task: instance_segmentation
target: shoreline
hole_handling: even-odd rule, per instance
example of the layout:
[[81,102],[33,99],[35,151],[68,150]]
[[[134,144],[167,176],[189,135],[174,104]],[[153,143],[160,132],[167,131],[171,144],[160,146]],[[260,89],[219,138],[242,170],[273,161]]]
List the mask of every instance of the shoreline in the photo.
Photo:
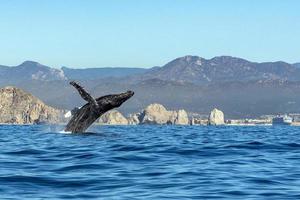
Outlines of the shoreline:
[[[271,124],[232,124],[214,125],[197,124],[191,125],[192,124],[187,125],[169,124],[104,124],[96,123],[92,126],[194,126],[198,127],[205,126],[215,127],[232,126],[246,126],[244,127],[253,126],[294,126],[300,126],[300,122],[295,122],[289,125],[274,125],[270,123]],[[60,123],[54,124],[22,124],[4,123],[0,123],[0,126],[66,126],[67,124]]]

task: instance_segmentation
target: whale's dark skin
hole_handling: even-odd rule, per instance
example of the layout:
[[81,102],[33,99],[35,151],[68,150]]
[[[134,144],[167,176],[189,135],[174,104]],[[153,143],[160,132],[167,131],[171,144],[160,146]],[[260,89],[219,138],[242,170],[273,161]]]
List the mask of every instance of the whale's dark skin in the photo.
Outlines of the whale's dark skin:
[[77,83],[73,81],[69,83],[76,88],[83,99],[87,101],[88,103],[81,107],[72,117],[65,129],[66,132],[78,133],[82,133],[86,131],[86,129],[94,123],[101,115],[110,110],[116,108],[120,106],[127,100],[134,95],[134,92],[130,91],[124,92],[124,93],[108,95],[100,97],[95,99]]

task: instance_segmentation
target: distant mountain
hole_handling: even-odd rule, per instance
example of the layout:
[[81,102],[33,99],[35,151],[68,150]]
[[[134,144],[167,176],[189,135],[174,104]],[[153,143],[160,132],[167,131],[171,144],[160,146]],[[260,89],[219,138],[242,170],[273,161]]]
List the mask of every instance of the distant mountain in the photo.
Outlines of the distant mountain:
[[293,65],[296,67],[300,68],[300,63],[294,63]]
[[18,82],[26,80],[37,80],[46,81],[61,80],[65,80],[67,79],[64,74],[62,70],[49,67],[41,64],[37,62],[30,61],[26,61],[21,64],[20,65],[11,67],[5,66],[0,65],[0,82]]
[[[119,109],[126,114],[139,111],[151,103],[160,103],[172,110],[177,110],[182,108],[190,112],[195,112],[208,114],[210,110],[216,107],[224,111],[226,117],[230,118],[243,117],[256,117],[263,114],[273,114],[295,112],[300,113],[300,69],[293,64],[289,64],[284,62],[272,62],[258,63],[249,61],[239,58],[224,56],[217,57],[210,59],[206,59],[196,56],[185,56],[176,59],[161,67],[155,67],[147,70],[143,69],[137,72],[135,70],[128,72],[127,69],[117,69],[113,68],[113,72],[109,73],[106,68],[81,70],[66,68],[57,71],[64,76],[50,76],[52,68],[46,67],[39,68],[29,67],[33,65],[27,65],[31,71],[26,70],[27,67],[15,67],[13,74],[11,67],[0,66],[0,86],[13,85],[28,91],[41,99],[48,104],[63,109],[71,109],[75,106],[79,106],[85,103],[79,96],[77,92],[68,84],[69,79],[78,79],[93,96],[98,97],[103,95],[125,91],[129,89],[135,91],[135,95]],[[43,71],[48,76],[35,76],[39,71]],[[19,72],[20,69],[24,69],[22,73]],[[10,71],[11,75],[6,71]]]
[[[120,107],[120,111],[125,114],[137,112],[141,111],[144,107],[152,103],[159,103],[172,110],[183,109],[192,112],[207,114],[216,107],[225,112],[225,118],[238,118],[242,117],[247,118],[256,117],[265,114],[269,114],[300,113],[300,82],[276,81],[231,82],[206,85],[198,85],[173,81],[165,81],[158,79],[149,79],[138,83],[128,83],[124,80],[114,81],[103,80],[93,81],[80,81],[85,88],[95,97],[97,97],[108,94],[123,92],[129,89],[136,93],[130,100]],[[17,86],[35,95],[49,105],[64,109],[71,109],[75,106],[80,106],[85,103],[74,88],[69,85],[67,81],[53,81],[49,82],[41,81],[22,82]]]
[[125,68],[127,67],[121,68],[93,68],[79,69],[75,69],[64,67],[60,69],[52,68],[33,61],[26,61],[21,64],[17,66],[12,66],[12,67],[0,65],[0,83],[10,83],[26,81],[34,80],[47,81],[76,80],[92,80],[105,78],[112,77],[122,77],[141,74],[147,71],[147,69],[141,68]]
[[151,79],[155,78],[165,80],[184,82],[190,82],[198,84],[207,84],[224,82],[239,81],[269,80],[285,80],[296,81],[300,80],[300,69],[299,69],[292,65],[284,62],[270,62],[260,63],[252,62],[239,58],[227,56],[214,57],[214,58],[208,60],[197,56],[186,56],[175,59],[162,67],[151,70],[140,76],[139,80]]
[[130,68],[122,67],[108,68],[110,67],[102,68],[92,68],[80,69],[76,69],[64,67],[61,68],[65,75],[68,79],[85,80],[91,80],[104,78],[111,77],[122,77],[126,76],[133,75],[141,74],[147,71],[147,69],[141,68]]

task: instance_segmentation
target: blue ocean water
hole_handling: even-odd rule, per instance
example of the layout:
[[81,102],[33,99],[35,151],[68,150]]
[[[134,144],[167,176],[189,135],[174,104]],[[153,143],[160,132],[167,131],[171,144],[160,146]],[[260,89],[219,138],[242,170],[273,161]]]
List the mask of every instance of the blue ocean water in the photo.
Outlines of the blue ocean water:
[[286,126],[270,127],[257,126],[249,127],[162,126],[94,126],[89,134],[66,134],[58,132],[63,127],[39,126],[7,126],[1,125],[0,130],[0,199],[130,199],[220,199],[300,199],[300,127],[290,127]]

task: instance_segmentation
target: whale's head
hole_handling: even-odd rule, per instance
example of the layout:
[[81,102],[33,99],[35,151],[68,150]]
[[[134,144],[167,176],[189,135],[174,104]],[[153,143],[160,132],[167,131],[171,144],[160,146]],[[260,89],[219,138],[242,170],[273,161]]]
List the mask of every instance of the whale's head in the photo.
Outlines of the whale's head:
[[130,98],[134,95],[134,92],[132,91],[128,91],[126,92],[114,95],[113,96],[111,103],[110,101],[111,105],[119,107],[119,106]]
[[120,106],[126,101],[134,95],[134,92],[132,91],[128,91],[123,93],[117,94],[107,95],[99,98],[97,99],[96,100],[100,107],[108,109],[112,109]]

